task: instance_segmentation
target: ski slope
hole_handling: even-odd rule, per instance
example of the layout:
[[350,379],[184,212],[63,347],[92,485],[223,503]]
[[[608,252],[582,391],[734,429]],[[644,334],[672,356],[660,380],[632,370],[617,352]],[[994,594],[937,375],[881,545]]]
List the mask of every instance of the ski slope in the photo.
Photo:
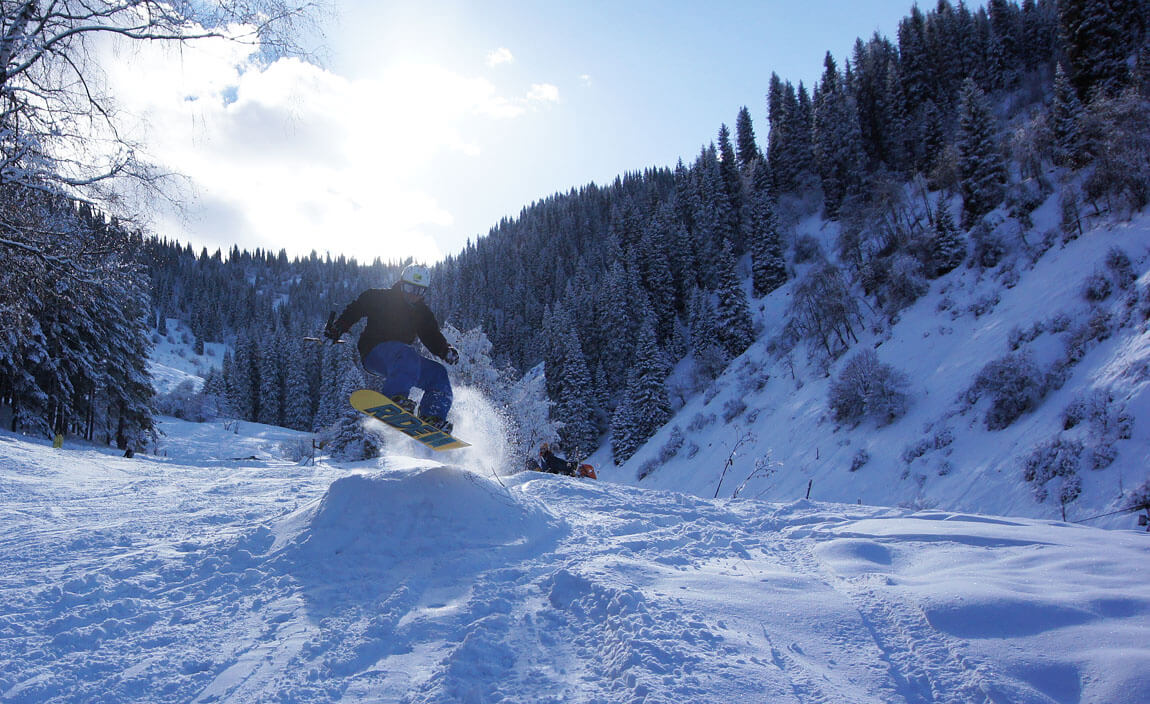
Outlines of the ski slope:
[[[983,702],[1143,702],[1150,680],[1150,535],[1034,520],[799,501],[710,500],[680,493],[538,474],[496,477],[488,470],[405,457],[363,463],[302,465],[281,459],[300,434],[256,425],[192,424],[165,419],[163,456],[122,457],[105,449],[73,445],[57,451],[41,441],[0,434],[0,702]],[[466,463],[463,452],[445,459]]]

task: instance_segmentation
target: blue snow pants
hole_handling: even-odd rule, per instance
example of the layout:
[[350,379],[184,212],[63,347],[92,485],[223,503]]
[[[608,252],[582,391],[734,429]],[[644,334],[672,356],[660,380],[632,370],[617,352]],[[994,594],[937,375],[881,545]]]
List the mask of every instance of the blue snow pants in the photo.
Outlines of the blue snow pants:
[[412,387],[419,387],[424,393],[417,411],[419,416],[446,418],[453,400],[452,390],[446,369],[442,364],[418,354],[412,346],[396,341],[387,341],[377,345],[363,358],[362,363],[365,369],[382,377],[382,393],[387,396],[409,395]]

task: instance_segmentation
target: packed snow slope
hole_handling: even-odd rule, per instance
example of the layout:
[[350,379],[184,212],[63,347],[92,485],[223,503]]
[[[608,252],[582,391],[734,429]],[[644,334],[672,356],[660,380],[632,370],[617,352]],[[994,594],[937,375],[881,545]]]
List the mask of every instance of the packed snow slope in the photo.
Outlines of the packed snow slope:
[[163,455],[125,458],[104,449],[73,445],[56,451],[43,442],[0,433],[0,702],[74,702],[905,702],[1143,702],[1150,685],[1150,538],[1142,533],[948,511],[895,509],[799,500],[787,503],[723,499],[530,473],[497,477],[460,453],[436,460],[401,457],[340,466],[319,457],[313,467],[279,459],[301,436],[276,428],[164,421]]
[[[1147,213],[1126,221],[1109,218],[1091,220],[1084,235],[1066,242],[1057,228],[1057,192],[1033,214],[1035,224],[1024,245],[1016,221],[999,217],[992,233],[1004,243],[1005,253],[994,267],[963,266],[931,282],[921,297],[891,321],[880,311],[861,306],[865,325],[855,327],[859,340],[844,354],[825,366],[817,350],[802,344],[787,355],[777,348],[796,286],[815,263],[798,263],[789,282],[764,298],[752,299],[759,339],[701,394],[671,394],[680,407],[675,416],[630,459],[616,468],[608,446],[591,457],[602,478],[617,482],[689,492],[705,497],[729,497],[747,478],[741,494],[781,502],[809,496],[828,501],[1060,519],[1062,508],[1051,485],[1047,500],[1036,501],[1036,486],[1023,480],[1025,461],[1042,445],[1060,441],[1081,446],[1081,496],[1065,506],[1067,521],[1091,519],[1096,527],[1135,528],[1136,518],[1130,513],[1093,518],[1125,507],[1129,492],[1150,479],[1150,219]],[[832,382],[860,350],[874,350],[880,361],[908,377],[909,410],[889,425],[868,417],[852,423],[835,422],[828,403]],[[973,404],[966,394],[988,363],[1009,356],[1030,358],[1046,380],[1033,408],[1003,429],[989,429],[986,420],[993,393],[985,393]],[[790,236],[818,242],[826,256],[833,258],[841,225],[812,216],[795,225]],[[1076,403],[1102,398],[1093,420],[1067,428],[1067,410]],[[1114,250],[1127,255],[1133,279],[1120,288],[1106,262]],[[1087,296],[1088,280],[1101,277],[1110,287],[1100,301]],[[687,375],[682,366],[672,381]]]

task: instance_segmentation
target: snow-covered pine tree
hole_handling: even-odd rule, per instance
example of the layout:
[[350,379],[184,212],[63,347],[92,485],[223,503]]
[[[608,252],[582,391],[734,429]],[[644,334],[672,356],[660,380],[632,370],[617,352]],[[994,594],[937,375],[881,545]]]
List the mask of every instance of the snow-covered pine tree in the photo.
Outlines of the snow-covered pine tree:
[[[338,414],[334,423],[323,430],[320,439],[331,456],[344,461],[357,461],[379,456],[382,445],[380,437],[364,427],[366,417],[349,404],[345,403],[343,408]],[[356,390],[364,387],[363,371],[356,366],[344,366],[343,376],[335,386],[339,389],[339,395],[346,399]]]
[[[739,238],[741,202],[741,183],[739,167],[735,151],[730,138],[730,132],[726,125],[722,123],[718,135],[719,171],[722,179],[723,191],[729,204],[729,221],[734,237]],[[742,244],[740,239],[737,243]]]
[[348,400],[350,395],[342,395],[342,384],[349,374],[348,369],[356,367],[351,353],[347,349],[351,345],[324,345],[320,373],[318,408],[313,419],[313,431],[320,431],[336,422],[345,408],[350,405]]
[[969,227],[1000,204],[1004,196],[1007,174],[1005,160],[996,135],[997,124],[984,93],[971,78],[964,82],[960,98],[959,119],[960,134],[958,140],[960,189],[963,200],[963,227]]
[[308,349],[304,346],[314,344],[301,341],[288,342],[285,364],[283,422],[287,427],[309,432],[312,428],[312,394],[308,371]]
[[767,191],[761,191],[756,194],[750,210],[750,221],[751,225],[748,246],[752,259],[752,272],[754,295],[759,296],[766,295],[784,283],[787,278],[786,266],[777,222],[771,197]]
[[754,339],[754,335],[749,306],[745,292],[736,272],[736,264],[730,242],[725,242],[721,251],[718,268],[716,272],[717,280],[716,292],[717,296],[717,330],[719,341],[727,353],[732,357],[738,356],[750,346]]
[[565,331],[559,331],[563,354],[563,375],[559,382],[558,398],[553,410],[553,416],[560,425],[559,435],[570,459],[582,459],[595,449],[599,433],[596,426],[597,411],[593,404],[593,392],[590,375],[576,329],[570,328]]
[[1054,97],[1051,109],[1051,127],[1053,139],[1053,160],[1056,165],[1078,167],[1082,162],[1081,128],[1083,116],[1083,108],[1075,90],[1061,63],[1057,63],[1054,81]]
[[689,299],[688,313],[692,352],[700,378],[707,381],[717,378],[728,363],[730,358],[719,341],[718,325],[710,294],[703,289],[694,288]]
[[991,84],[994,89],[1009,89],[1017,83],[1022,63],[1019,46],[1020,22],[1018,6],[1005,0],[990,0],[987,7],[990,23],[990,35],[988,56]]
[[825,213],[834,220],[845,198],[859,189],[865,166],[865,158],[855,102],[829,51],[825,58],[825,71],[819,87],[812,132],[815,158],[822,181]]
[[934,228],[934,234],[930,241],[929,249],[930,263],[927,270],[931,276],[941,276],[959,266],[966,257],[966,242],[955,225],[948,206],[944,201],[939,201]]
[[[634,318],[637,296],[642,292],[631,273],[626,270],[620,262],[616,261],[612,264],[601,285],[595,292],[596,298],[594,324],[595,330],[602,344],[598,356],[607,375],[606,383],[612,388],[617,389],[624,386],[634,344],[636,325]],[[570,328],[572,323],[561,323],[557,334],[564,335],[563,327]],[[565,347],[562,351],[564,366],[569,358],[569,351]],[[563,305],[564,316],[570,316],[569,308]],[[560,313],[558,305],[555,312]]]
[[635,364],[632,369],[624,402],[619,407],[627,407],[627,417],[621,425],[622,431],[632,434],[628,441],[621,443],[621,452],[615,452],[614,432],[615,424],[613,419],[613,452],[616,463],[627,458],[671,418],[671,408],[665,382],[669,371],[669,366],[656,340],[653,317],[648,316],[640,328]]
[[[616,465],[620,465],[632,456],[641,444],[638,437],[636,410],[630,397],[630,393],[626,393],[613,412],[610,423],[612,460]],[[631,379],[628,383],[626,391],[630,392],[634,382],[632,372]]]
[[269,333],[263,337],[263,342],[259,357],[259,409],[258,422],[269,425],[283,425],[284,367],[279,334]]
[[1132,23],[1145,21],[1145,9],[1141,0],[1058,0],[1059,20],[1063,43],[1069,62],[1070,78],[1082,102],[1090,101],[1096,93],[1115,94],[1127,79],[1127,58],[1135,49],[1134,43],[1139,32],[1133,31]]
[[741,171],[748,172],[756,162],[761,161],[762,156],[758,146],[749,109],[744,105],[740,110],[736,122],[736,154]]
[[640,279],[646,296],[653,306],[658,319],[657,332],[662,340],[668,338],[672,331],[676,314],[678,298],[677,289],[671,267],[671,250],[673,243],[667,235],[674,232],[673,215],[669,206],[662,206],[659,211],[645,227],[640,242],[639,250],[635,253],[634,258],[638,265]]
[[258,391],[258,357],[254,341],[247,335],[243,335],[237,339],[235,351],[232,358],[232,368],[223,370],[227,380],[229,405],[236,414],[237,419],[251,421],[256,420],[259,406]]

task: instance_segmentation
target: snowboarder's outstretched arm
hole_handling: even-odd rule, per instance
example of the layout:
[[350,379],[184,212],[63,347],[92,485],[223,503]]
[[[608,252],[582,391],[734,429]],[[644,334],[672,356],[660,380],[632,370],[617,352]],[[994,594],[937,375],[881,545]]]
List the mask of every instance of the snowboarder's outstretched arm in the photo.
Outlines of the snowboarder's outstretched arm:
[[325,333],[329,337],[336,339],[347,331],[369,313],[369,302],[371,290],[370,289],[360,294],[355,300],[348,304],[336,319],[329,326]]

